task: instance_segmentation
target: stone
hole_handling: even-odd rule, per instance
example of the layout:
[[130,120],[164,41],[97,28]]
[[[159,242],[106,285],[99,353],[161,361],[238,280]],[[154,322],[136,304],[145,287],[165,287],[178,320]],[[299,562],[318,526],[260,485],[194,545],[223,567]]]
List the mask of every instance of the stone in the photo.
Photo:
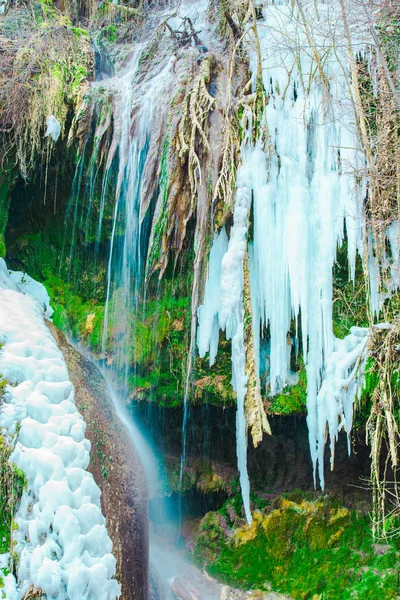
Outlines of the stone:
[[382,544],[376,543],[373,545],[374,550],[377,555],[383,555],[389,551],[390,550],[390,546],[386,544]]

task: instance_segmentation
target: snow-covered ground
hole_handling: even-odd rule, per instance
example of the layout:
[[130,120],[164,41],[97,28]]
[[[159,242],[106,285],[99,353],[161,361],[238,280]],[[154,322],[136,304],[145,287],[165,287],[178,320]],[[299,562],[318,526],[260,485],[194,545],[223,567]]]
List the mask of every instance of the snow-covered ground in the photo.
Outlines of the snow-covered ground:
[[[15,518],[18,528],[13,532],[14,548],[19,558],[17,570],[18,582],[11,573],[3,577],[4,587],[0,591],[7,600],[20,600],[31,587],[43,590],[47,597],[62,600],[110,600],[119,597],[120,587],[115,578],[116,562],[100,506],[100,491],[91,474],[86,471],[89,463],[90,442],[85,437],[86,424],[74,405],[74,389],[69,379],[66,363],[44,321],[51,313],[48,296],[43,286],[23,275],[9,272],[4,261],[0,260],[0,373],[8,382],[5,401],[0,408],[0,433],[16,443],[11,459],[25,473],[28,484]],[[0,558],[0,576],[8,565],[8,556],[3,554]]]

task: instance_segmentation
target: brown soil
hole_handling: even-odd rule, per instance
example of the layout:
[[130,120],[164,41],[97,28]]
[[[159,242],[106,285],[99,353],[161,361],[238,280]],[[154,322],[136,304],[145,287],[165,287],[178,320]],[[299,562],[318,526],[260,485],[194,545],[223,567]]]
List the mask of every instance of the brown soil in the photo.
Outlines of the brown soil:
[[107,529],[113,543],[113,553],[117,560],[117,577],[122,586],[121,600],[148,600],[148,519],[147,494],[142,465],[128,434],[118,419],[105,381],[98,369],[71,346],[60,331],[50,322],[46,322],[65,358],[71,381],[75,388],[75,404],[87,423],[86,436],[92,445],[89,469],[101,491],[101,501],[102,509],[107,521]]

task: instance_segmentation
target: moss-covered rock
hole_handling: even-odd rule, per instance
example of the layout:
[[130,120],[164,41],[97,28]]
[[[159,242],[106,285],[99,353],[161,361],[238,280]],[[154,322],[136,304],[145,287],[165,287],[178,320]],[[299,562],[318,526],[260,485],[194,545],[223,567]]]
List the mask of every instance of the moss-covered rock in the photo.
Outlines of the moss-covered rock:
[[[278,591],[289,594],[296,599],[316,598],[334,600],[362,599],[373,600],[380,597],[394,600],[398,595],[398,567],[400,555],[400,545],[398,540],[385,546],[384,552],[379,552],[373,543],[368,516],[343,508],[334,499],[326,498],[307,500],[299,498],[295,501],[287,498],[276,499],[273,504],[253,513],[253,525],[234,526],[225,516],[221,526],[221,518],[224,514],[225,508],[217,516],[209,514],[201,522],[195,544],[195,556],[207,569],[210,574],[220,577],[229,584],[248,588],[252,587],[267,591],[271,586]],[[228,524],[228,534],[224,524]]]
[[307,388],[307,377],[304,365],[302,363],[298,376],[298,383],[292,386],[288,386],[283,389],[282,392],[271,398],[269,403],[268,410],[270,413],[279,415],[300,414],[306,414]]

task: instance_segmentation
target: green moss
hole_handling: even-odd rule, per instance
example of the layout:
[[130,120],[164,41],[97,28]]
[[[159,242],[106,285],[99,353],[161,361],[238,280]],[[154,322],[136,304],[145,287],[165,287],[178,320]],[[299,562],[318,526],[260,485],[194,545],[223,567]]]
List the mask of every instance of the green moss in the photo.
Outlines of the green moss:
[[236,396],[232,388],[231,381],[232,366],[231,359],[231,342],[226,339],[221,332],[217,356],[213,366],[210,367],[208,355],[203,359],[197,358],[195,367],[194,380],[194,396],[193,401],[197,403],[204,403],[206,402],[217,405],[229,406],[236,403]]
[[17,257],[19,262],[23,265],[25,270],[35,279],[42,280],[45,278],[47,273],[52,273],[57,271],[58,253],[58,249],[52,242],[51,238],[45,233],[40,232],[36,234],[29,234],[21,236],[15,241],[12,251],[13,255]]
[[178,406],[183,402],[188,346],[188,337],[190,326],[190,300],[188,292],[192,280],[184,274],[163,281],[154,291],[150,291],[142,313],[135,315],[132,326],[131,355],[131,364],[135,364],[136,372],[130,377],[130,387],[137,398],[144,398],[151,402],[156,402],[163,406]]
[[6,255],[6,247],[4,239],[4,237],[1,233],[0,236],[0,258],[2,258],[4,259]]
[[[17,507],[23,491],[27,489],[27,481],[24,472],[14,464],[10,462],[10,457],[13,450],[13,444],[9,441],[0,436],[0,554],[10,552],[11,548],[11,538],[12,532],[17,530],[18,526],[13,519]],[[0,376],[0,405],[1,405],[7,383],[5,379]]]
[[69,28],[78,38],[83,37],[90,38],[90,36],[89,32],[85,29],[80,27],[76,27],[70,26]]
[[118,31],[117,27],[113,24],[111,24],[103,30],[102,33],[108,40],[108,41],[113,43],[117,40],[118,36]]
[[10,191],[13,179],[13,173],[11,167],[10,169],[0,170],[0,257],[4,258],[6,249],[4,239],[4,233],[7,226],[8,220],[8,216],[10,200]]
[[230,521],[226,516],[223,528],[219,519],[208,514],[201,524],[195,546],[195,555],[211,575],[217,576],[230,585],[267,591],[272,587],[276,591],[288,594],[295,599],[310,599],[316,597],[327,600],[370,599],[382,598],[395,599],[398,593],[398,582],[399,542],[393,542],[382,556],[375,552],[370,527],[369,517],[343,508],[327,500],[293,502],[283,498],[278,509],[265,508],[260,512],[255,512],[252,526],[244,526],[232,531],[233,537],[227,536],[225,524]]
[[98,303],[97,299],[90,299],[85,301],[75,293],[71,285],[65,283],[59,276],[50,276],[43,282],[49,294],[54,313],[52,318],[54,323],[61,331],[86,344],[89,349],[96,353],[101,349],[103,323],[104,317],[104,306]]
[[297,384],[293,386],[288,386],[279,394],[273,397],[272,398],[268,409],[270,413],[282,415],[297,414],[306,414],[307,388],[307,377],[304,365],[302,364],[299,374],[299,380]]

